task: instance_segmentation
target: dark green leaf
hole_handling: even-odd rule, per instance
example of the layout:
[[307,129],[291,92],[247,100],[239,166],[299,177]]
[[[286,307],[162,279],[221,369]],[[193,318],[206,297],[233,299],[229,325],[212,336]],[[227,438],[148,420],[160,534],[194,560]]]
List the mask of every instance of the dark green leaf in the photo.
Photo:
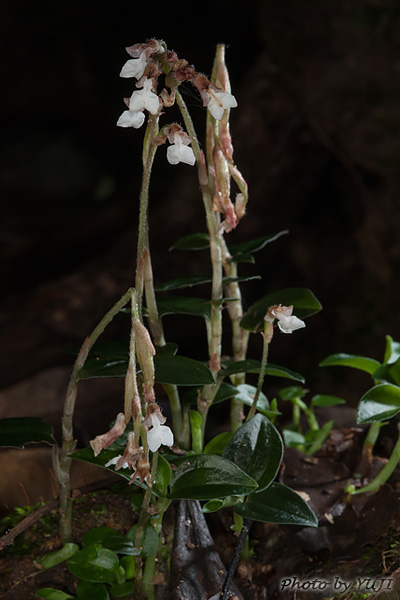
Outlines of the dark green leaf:
[[383,364],[393,364],[400,359],[400,343],[394,341],[391,336],[387,335],[386,338],[386,346],[384,358]]
[[94,583],[94,582],[79,580],[77,586],[77,595],[80,600],[109,600],[109,594],[105,584],[101,583]]
[[[96,458],[91,447],[88,447],[74,452],[68,455],[74,459],[89,463],[106,469],[111,472],[119,475],[125,479],[130,480],[132,476],[132,472],[129,468],[124,469],[122,468],[115,472],[115,465],[105,466],[107,463],[117,455],[122,453],[115,450],[111,447],[105,450],[102,450]],[[139,487],[145,488],[146,486],[137,479],[135,482]]]
[[153,490],[156,495],[160,497],[165,497],[167,492],[168,486],[171,479],[171,475],[172,473],[171,468],[167,460],[161,455],[159,455],[158,460],[157,472],[156,476],[156,480],[153,486]]
[[119,565],[118,555],[109,549],[103,548],[98,544],[92,544],[87,546],[75,554],[72,558],[67,561],[67,566],[72,574],[82,580],[103,583],[114,583]]
[[162,316],[169,314],[184,314],[198,316],[209,319],[211,312],[211,306],[210,301],[199,298],[183,297],[173,296],[171,297],[162,298],[157,301],[157,303],[159,314]]
[[[224,382],[221,383],[215,396],[212,404],[216,404],[231,398],[235,396],[238,392],[238,389],[234,386],[230,384]],[[197,405],[198,396],[198,392],[202,388],[196,388],[191,390],[190,390],[183,395],[182,400],[183,404]]]
[[109,341],[105,342],[98,342],[95,344],[90,352],[90,356],[94,356],[103,359],[110,360],[124,359],[129,356],[129,343],[124,341]]
[[228,285],[231,283],[241,283],[253,280],[257,280],[261,279],[261,276],[257,275],[252,275],[254,276],[233,277],[224,277],[223,280],[223,285]]
[[283,450],[283,444],[279,433],[266,417],[260,414],[256,414],[255,416],[236,430],[226,447],[223,453],[223,457],[231,461],[258,483],[260,491],[268,487],[275,478],[282,460]]
[[178,345],[175,343],[169,342],[161,346],[155,346],[157,356],[158,355],[162,355],[166,354],[170,355],[171,354],[175,355],[176,354],[178,349]]
[[125,378],[128,362],[128,358],[124,359],[106,359],[94,358],[88,360],[79,372],[79,379],[85,380],[86,379],[103,377],[120,378]]
[[383,421],[391,418],[400,412],[400,387],[389,384],[381,384],[369,389],[361,399],[357,408],[357,424]]
[[238,244],[234,245],[228,249],[232,257],[232,261],[237,262],[251,262],[247,259],[254,253],[259,251],[264,248],[267,244],[272,242],[276,240],[283,235],[289,232],[285,230],[275,234],[266,235],[251,241]]
[[284,485],[278,483],[274,483],[263,492],[250,494],[246,502],[240,502],[235,505],[234,511],[242,517],[261,522],[317,527],[318,523],[316,516],[299,494]]
[[353,355],[342,353],[338,353],[329,356],[321,362],[319,366],[323,367],[326,366],[346,366],[360,370],[369,373],[371,376],[382,365],[377,361],[367,357]]
[[35,597],[42,598],[49,600],[67,600],[75,598],[75,597],[56,589],[52,588],[42,588],[35,593]]
[[[239,373],[243,373],[247,372],[254,373],[259,373],[261,366],[261,362],[253,359],[246,359],[248,360],[236,361],[222,361],[222,368],[220,372],[220,376],[224,377]],[[288,369],[269,363],[267,366],[265,371],[267,375],[282,377],[290,379],[304,383],[304,378],[299,374]]]
[[[159,538],[156,531],[151,524],[146,525],[144,535],[141,544],[141,555],[145,557],[148,556],[154,555],[157,551],[159,543]],[[126,537],[133,542],[134,542],[136,534],[137,525],[135,525],[127,532]]]
[[211,275],[201,276],[189,276],[180,278],[176,278],[159,285],[155,288],[158,292],[185,288],[194,286],[206,283],[209,283],[213,280]]
[[18,418],[12,418],[0,419],[0,447],[6,447],[23,448],[25,444],[33,442],[44,442],[54,445],[56,441],[53,436],[53,430],[51,426],[43,421],[39,418],[31,417],[20,417]]
[[323,308],[314,295],[309,289],[303,288],[294,288],[292,289],[287,289],[269,294],[256,302],[252,305],[242,319],[240,324],[242,328],[252,331],[262,330],[264,326],[264,318],[269,307],[274,305],[281,304],[287,306],[294,305],[293,314],[301,319],[312,315],[318,312]]
[[131,594],[135,591],[136,585],[132,582],[126,582],[122,584],[117,584],[113,585],[110,589],[110,592],[113,597],[122,597],[127,596]]
[[311,401],[311,405],[315,407],[326,407],[344,404],[346,403],[346,400],[335,396],[329,395],[325,395],[318,394],[313,396]]
[[205,249],[209,247],[209,237],[208,233],[203,232],[201,233],[196,233],[187,235],[180,238],[168,249],[171,250],[176,249],[187,250],[200,250]]
[[82,543],[84,547],[93,544],[99,544],[103,547],[112,550],[118,554],[134,556],[140,554],[140,550],[134,547],[133,543],[124,536],[113,529],[108,527],[98,527],[90,530],[82,537]]
[[168,355],[156,356],[154,357],[155,373],[155,379],[157,383],[173,384],[185,386],[189,386],[210,384],[215,383],[212,374],[208,366],[196,360],[180,356]]
[[226,445],[232,437],[232,433],[229,432],[225,432],[217,435],[208,442],[204,449],[204,453],[207,454],[222,455],[224,449]]
[[207,503],[203,505],[202,510],[203,513],[210,513],[215,512],[223,508],[227,508],[233,506],[238,502],[238,498],[234,496],[229,496],[223,499],[216,499],[208,501]]
[[173,479],[171,489],[169,496],[170,499],[191,499],[206,500],[234,495],[242,495],[247,494],[257,488],[257,483],[240,469],[235,464],[224,458],[219,456],[202,454],[187,456],[179,465],[177,469],[173,474]]

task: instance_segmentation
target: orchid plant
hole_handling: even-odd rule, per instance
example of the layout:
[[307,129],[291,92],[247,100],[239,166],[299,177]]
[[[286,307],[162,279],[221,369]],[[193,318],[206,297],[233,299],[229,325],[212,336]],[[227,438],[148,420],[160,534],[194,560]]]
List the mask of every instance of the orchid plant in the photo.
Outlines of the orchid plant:
[[[214,512],[224,507],[233,507],[234,526],[238,533],[253,520],[316,527],[316,517],[299,494],[276,481],[283,455],[282,437],[272,422],[277,413],[275,403],[271,407],[263,391],[265,374],[304,384],[301,374],[268,362],[268,352],[276,329],[287,335],[305,327],[303,319],[321,310],[321,305],[309,289],[287,289],[267,294],[244,312],[240,285],[250,278],[238,276],[240,262],[254,262],[254,254],[287,232],[270,233],[249,242],[232,245],[225,240],[245,215],[248,199],[248,185],[233,159],[233,145],[229,127],[230,111],[239,104],[231,91],[223,44],[218,46],[210,79],[160,41],[153,39],[126,48],[129,57],[119,76],[134,80],[117,127],[139,129],[144,126],[137,257],[135,283],[114,305],[85,340],[75,361],[64,405],[62,448],[54,447],[54,467],[60,490],[60,535],[68,554],[68,567],[80,580],[104,586],[95,593],[104,598],[110,585],[118,596],[124,595],[121,590],[140,590],[147,598],[153,598],[157,557],[161,551],[163,515],[174,500],[204,500],[203,513]],[[148,219],[150,187],[155,154],[167,144],[166,159],[172,166],[181,163],[196,168],[205,215],[206,231],[184,235],[172,247],[177,251],[209,251],[212,272],[206,276],[188,275],[154,286]],[[102,539],[89,536],[82,550],[72,543],[69,470],[72,459],[89,462],[119,474],[140,491],[137,526],[129,533],[129,560]],[[96,436],[87,448],[77,450],[73,432],[73,418],[79,380],[95,377],[124,377],[124,402],[108,432]],[[204,319],[209,353],[202,361],[179,355],[175,341],[166,339],[163,322],[170,313]],[[187,85],[195,88],[205,109],[205,139],[200,142],[182,92]],[[129,343],[102,344],[98,339],[117,314],[125,315],[130,333]],[[212,437],[206,419],[214,404],[230,402],[230,421],[224,433]],[[207,297],[167,296],[167,291],[211,284],[211,291]],[[246,358],[250,333],[262,335],[261,360]],[[143,549],[148,528],[158,535],[151,551]],[[168,109],[178,107],[181,123],[166,121]],[[223,326],[231,331],[231,348],[222,347]],[[248,384],[246,375],[259,374],[256,385]],[[214,592],[225,599],[229,585]],[[78,598],[85,598],[85,585],[78,587]],[[134,571],[134,584],[123,587]],[[161,400],[168,416],[162,414]],[[106,547],[107,560],[101,560]],[[41,591],[39,597],[52,597]],[[236,185],[234,200],[231,188]],[[97,567],[93,576],[93,560]]]

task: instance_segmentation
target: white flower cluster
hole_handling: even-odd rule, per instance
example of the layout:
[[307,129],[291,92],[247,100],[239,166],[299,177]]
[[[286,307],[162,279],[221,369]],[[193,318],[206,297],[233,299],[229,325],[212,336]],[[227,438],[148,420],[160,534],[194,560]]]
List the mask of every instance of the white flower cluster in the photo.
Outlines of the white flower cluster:
[[[148,110],[151,114],[156,115],[159,111],[159,97],[152,91],[153,83],[151,79],[144,77],[141,90],[135,90],[129,100],[128,105],[129,110],[124,111],[117,122],[117,126],[126,128],[129,127],[140,128],[143,124],[145,119],[144,110]],[[121,71],[120,76],[124,78],[129,78],[134,77],[140,81],[143,75],[148,62],[145,50],[143,51],[138,58],[131,59],[126,62]]]

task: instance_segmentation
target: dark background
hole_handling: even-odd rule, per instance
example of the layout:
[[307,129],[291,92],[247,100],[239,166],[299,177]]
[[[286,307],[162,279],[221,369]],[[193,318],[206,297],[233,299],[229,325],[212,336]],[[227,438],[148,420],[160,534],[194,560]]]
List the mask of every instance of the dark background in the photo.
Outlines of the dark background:
[[[394,0],[341,1],[297,0],[246,2],[216,0],[212,3],[62,2],[42,6],[22,1],[4,0],[1,10],[2,69],[0,175],[2,212],[1,221],[0,377],[2,416],[33,412],[31,407],[43,397],[41,374],[47,374],[47,385],[55,387],[62,401],[64,379],[56,379],[71,363],[71,357],[59,349],[82,341],[102,316],[133,282],[142,136],[144,130],[120,129],[114,125],[124,107],[122,99],[131,94],[134,82],[117,77],[127,57],[124,47],[151,37],[160,38],[202,72],[210,73],[216,43],[225,42],[233,92],[240,106],[230,115],[236,162],[249,184],[250,198],[247,217],[227,239],[235,243],[289,228],[290,233],[256,255],[256,265],[244,265],[240,273],[262,274],[262,281],[245,284],[243,291],[246,307],[268,292],[295,286],[310,287],[325,307],[323,312],[307,321],[307,328],[291,336],[276,335],[269,359],[303,373],[313,393],[335,393],[355,402],[370,384],[368,377],[343,369],[318,369],[318,363],[328,354],[340,351],[382,358],[387,333],[399,340],[399,298],[400,240],[399,235],[400,99],[400,5]],[[204,230],[205,224],[195,170],[186,165],[170,166],[159,151],[152,180],[150,229],[156,283],[172,277],[205,273],[201,255],[167,251],[172,242],[184,234]],[[180,353],[206,359],[202,322],[172,318],[165,323],[169,340],[179,342]],[[183,90],[196,122],[200,124],[205,112],[193,89]],[[250,354],[257,358],[262,342],[255,336]],[[204,296],[208,291],[196,287],[192,294]],[[107,335],[118,336],[121,322]]]

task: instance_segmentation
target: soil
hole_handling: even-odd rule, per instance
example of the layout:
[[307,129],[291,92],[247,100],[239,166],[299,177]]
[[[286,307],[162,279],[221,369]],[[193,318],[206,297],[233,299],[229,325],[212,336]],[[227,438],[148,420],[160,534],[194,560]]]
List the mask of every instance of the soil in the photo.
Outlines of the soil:
[[[355,479],[354,474],[361,465],[364,470],[363,483],[375,475],[385,463],[385,459],[376,456],[367,465],[360,462],[360,452],[363,433],[359,428],[333,430],[322,450],[310,457],[294,449],[287,449],[279,478],[305,497],[319,518],[319,527],[315,529],[254,523],[250,535],[250,544],[253,555],[251,563],[239,562],[234,582],[244,600],[287,599],[297,600],[330,598],[358,600],[365,597],[396,598],[396,587],[400,585],[400,505],[398,494],[400,487],[400,470],[396,470],[389,482],[377,492],[350,496],[343,491],[347,483],[360,484],[360,473]],[[14,543],[2,551],[0,600],[23,600],[34,596],[35,591],[44,587],[52,587],[74,594],[76,582],[63,564],[42,573],[33,564],[43,554],[61,547],[57,533],[57,507],[53,505],[48,513],[17,537]],[[124,533],[133,525],[137,518],[130,506],[130,495],[135,489],[118,481],[103,489],[88,493],[74,492],[73,538],[77,543],[88,529],[98,526],[108,526]],[[207,516],[208,526],[223,564],[228,568],[232,560],[237,540],[231,528],[233,517],[229,509]],[[162,582],[156,585],[156,600],[171,600],[181,598],[174,589],[168,590],[168,576],[165,562],[161,562]],[[172,543],[175,509],[173,504],[167,513],[164,525],[164,538]],[[202,568],[206,579],[211,577],[212,569],[206,558]],[[380,446],[390,448],[394,442],[383,434]],[[10,518],[3,523],[9,528],[16,523]],[[208,600],[211,594],[204,592],[204,600]]]

